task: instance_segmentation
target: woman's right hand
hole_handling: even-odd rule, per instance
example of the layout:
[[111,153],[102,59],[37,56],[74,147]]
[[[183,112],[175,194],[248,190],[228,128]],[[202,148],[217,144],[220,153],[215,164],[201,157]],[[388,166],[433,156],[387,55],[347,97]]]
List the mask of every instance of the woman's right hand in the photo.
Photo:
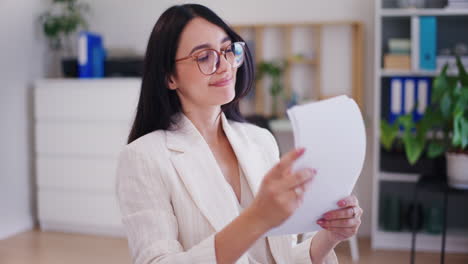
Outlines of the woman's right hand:
[[304,153],[305,149],[301,148],[287,153],[281,159],[267,174],[264,178],[257,194],[249,209],[251,213],[255,216],[256,221],[267,230],[277,226],[284,222],[299,207],[303,200],[304,193],[316,173],[316,169],[302,169],[292,174],[292,164]]

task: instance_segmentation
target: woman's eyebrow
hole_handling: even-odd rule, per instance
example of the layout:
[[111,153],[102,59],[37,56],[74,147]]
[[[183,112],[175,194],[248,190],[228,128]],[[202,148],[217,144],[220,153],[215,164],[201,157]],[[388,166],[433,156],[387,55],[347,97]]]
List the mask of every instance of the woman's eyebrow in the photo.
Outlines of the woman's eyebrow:
[[[202,44],[197,46],[193,48],[189,54],[190,55],[197,50],[201,49],[210,48],[211,48],[211,45],[206,43],[204,44]],[[223,43],[231,40],[229,36],[227,36],[222,39],[221,44],[223,44]]]

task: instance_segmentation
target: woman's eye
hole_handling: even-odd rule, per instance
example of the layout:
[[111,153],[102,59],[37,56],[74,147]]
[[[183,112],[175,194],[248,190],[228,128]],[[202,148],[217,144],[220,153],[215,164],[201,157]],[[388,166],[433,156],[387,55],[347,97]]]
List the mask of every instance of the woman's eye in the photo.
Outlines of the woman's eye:
[[198,60],[200,62],[202,62],[207,61],[209,56],[207,55],[203,56],[198,57],[197,61]]

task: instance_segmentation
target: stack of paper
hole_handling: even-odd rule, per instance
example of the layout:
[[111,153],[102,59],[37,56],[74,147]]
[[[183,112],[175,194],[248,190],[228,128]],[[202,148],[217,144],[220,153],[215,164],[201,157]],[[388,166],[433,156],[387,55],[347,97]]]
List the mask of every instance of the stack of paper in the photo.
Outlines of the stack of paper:
[[325,212],[339,208],[336,203],[341,199],[350,195],[361,172],[365,156],[366,140],[364,122],[360,111],[355,101],[345,96],[341,96],[317,102],[296,106],[287,111],[292,124],[295,144],[296,147],[305,147],[306,151],[302,157],[297,160],[293,166],[293,171],[305,168],[317,168],[317,174],[304,196],[304,202],[288,220],[278,227],[269,231],[266,236],[304,233],[318,230],[322,228],[315,223]]

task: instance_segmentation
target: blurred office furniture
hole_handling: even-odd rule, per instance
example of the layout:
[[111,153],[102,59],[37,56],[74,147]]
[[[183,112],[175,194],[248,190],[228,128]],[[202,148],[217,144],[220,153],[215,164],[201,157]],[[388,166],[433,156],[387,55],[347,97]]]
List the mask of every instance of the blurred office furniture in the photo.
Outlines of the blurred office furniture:
[[244,118],[248,121],[246,122],[248,122],[258,126],[262,128],[264,128],[272,132],[269,122],[268,118],[262,115],[249,115]]
[[117,155],[126,142],[138,98],[141,80],[136,78],[124,79],[123,78],[110,79],[80,80],[74,79],[49,79],[36,81],[34,89],[34,110],[35,156],[38,216],[41,229],[58,231],[114,235],[123,235],[120,214],[115,195],[115,171],[117,163]]
[[[133,77],[137,78],[142,76],[143,66],[143,57],[133,56],[134,57],[127,56],[129,57],[109,57],[105,58],[104,63],[104,77]],[[63,76],[67,78],[78,78],[78,60],[75,58],[63,58],[62,61]]]
[[[413,200],[413,204],[416,204],[420,198],[418,194],[422,191],[428,191],[438,193],[442,201],[442,215],[436,215],[436,217],[440,217],[442,219],[432,219],[436,221],[441,221],[441,231],[439,228],[435,228],[442,233],[440,255],[440,262],[441,264],[445,263],[446,237],[447,239],[447,223],[448,219],[449,211],[448,205],[449,197],[455,195],[460,195],[465,194],[465,198],[468,192],[467,190],[457,189],[450,187],[447,183],[447,179],[445,175],[439,177],[432,175],[427,174],[423,174],[416,183],[415,188]],[[412,239],[411,248],[410,263],[413,264],[415,263],[415,256],[416,236],[418,232],[418,228],[412,228]],[[426,230],[431,228],[431,224],[427,218],[426,221]],[[414,222],[418,219],[413,216],[412,220]]]
[[[247,24],[233,25],[234,30],[243,37],[253,56],[255,65],[265,61],[286,61],[286,67],[283,77],[284,94],[286,98],[291,99],[294,92],[299,103],[314,100],[319,100],[345,93],[356,100],[358,104],[362,109],[364,96],[363,91],[363,42],[364,30],[361,21],[328,21],[322,22]],[[243,114],[258,114],[268,116],[272,115],[270,106],[271,102],[269,82],[265,77],[256,81],[253,93],[247,98],[251,105]],[[285,116],[285,108],[288,103],[280,102],[279,113],[275,113],[281,118]]]
[[[446,61],[447,55],[443,50],[452,50],[459,43],[468,43],[468,35],[466,31],[468,24],[468,8],[444,8],[448,1],[443,1],[419,8],[400,8],[398,1],[386,0],[377,0],[375,7],[375,30],[374,53],[375,57],[374,84],[372,133],[373,158],[372,156],[373,172],[372,241],[372,249],[393,249],[410,250],[412,243],[411,227],[405,226],[392,225],[394,230],[390,230],[385,223],[385,214],[381,213],[387,196],[398,196],[404,204],[408,204],[412,199],[421,174],[440,170],[440,160],[433,160],[427,159],[425,153],[421,160],[413,166],[408,163],[404,152],[399,151],[395,148],[390,152],[384,151],[380,143],[380,130],[381,120],[385,119],[390,122],[395,118],[392,102],[392,89],[395,80],[404,80],[397,85],[402,95],[405,99],[396,104],[398,110],[397,115],[409,113],[407,107],[414,103],[422,106],[421,101],[411,102],[406,98],[422,98],[406,89],[407,84],[415,81],[424,81],[430,93],[430,87],[434,78],[440,71],[441,64],[437,62],[442,58]],[[446,244],[446,252],[468,253],[468,224],[455,220],[447,223]],[[410,69],[391,69],[385,68],[385,54],[390,54],[395,50],[392,43],[397,39],[410,41]],[[415,250],[439,252],[440,248],[441,235],[421,231],[414,246]],[[424,193],[419,200],[422,206],[427,208],[434,201],[438,201],[437,196],[431,193]],[[463,204],[461,197],[454,197],[448,202],[448,207]],[[463,210],[459,210],[460,220],[467,215]],[[418,212],[417,205],[413,205],[413,211]],[[416,86],[412,85],[414,92],[420,89]],[[453,52],[449,57],[453,58]],[[451,70],[449,74],[455,73]]]

